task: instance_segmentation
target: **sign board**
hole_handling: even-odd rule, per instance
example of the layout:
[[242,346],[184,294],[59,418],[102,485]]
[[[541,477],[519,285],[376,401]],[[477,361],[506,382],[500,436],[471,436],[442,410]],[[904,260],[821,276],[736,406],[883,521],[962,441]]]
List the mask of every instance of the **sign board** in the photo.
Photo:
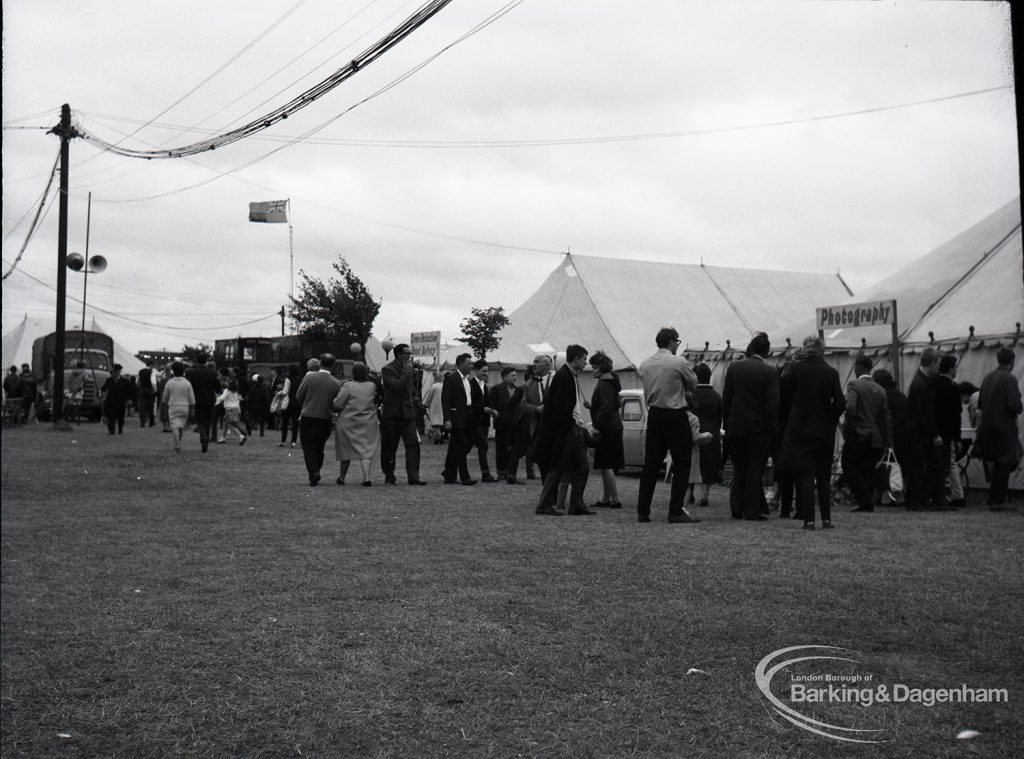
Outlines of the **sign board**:
[[895,325],[896,319],[896,300],[886,300],[861,303],[822,307],[816,308],[817,320],[817,329],[821,331],[828,329],[869,327],[874,326]]
[[430,332],[424,332],[412,333],[410,337],[410,347],[412,354],[415,358],[431,358],[434,365],[438,365],[441,357],[441,335],[440,331],[432,331]]

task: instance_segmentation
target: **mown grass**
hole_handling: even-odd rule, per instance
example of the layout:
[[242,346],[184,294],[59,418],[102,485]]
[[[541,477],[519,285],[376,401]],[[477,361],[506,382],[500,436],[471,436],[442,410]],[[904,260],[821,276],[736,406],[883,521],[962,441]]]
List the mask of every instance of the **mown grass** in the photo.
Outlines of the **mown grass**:
[[[794,521],[747,523],[729,520],[723,492],[716,492],[701,525],[666,525],[667,486],[659,486],[652,525],[635,520],[636,477],[621,479],[622,510],[584,518],[539,518],[532,513],[539,485],[447,487],[439,485],[443,448],[424,446],[426,488],[338,486],[307,487],[299,450],[277,448],[275,436],[201,453],[194,435],[177,457],[166,435],[134,428],[112,438],[95,424],[65,434],[42,427],[4,431],[2,441],[2,757],[164,757],[168,756],[321,757],[537,756],[620,757],[1017,756],[1024,745],[1024,598],[1021,513],[989,513],[976,504],[960,513],[835,514],[836,531],[804,533]],[[805,732],[774,715],[754,684],[754,667],[770,651],[804,643],[853,648],[876,676],[926,687],[1001,687],[1010,691],[1010,704],[885,705],[855,713],[846,705],[817,707],[817,717],[884,730],[885,745],[852,746]],[[965,727],[982,732],[970,742],[954,738]]]

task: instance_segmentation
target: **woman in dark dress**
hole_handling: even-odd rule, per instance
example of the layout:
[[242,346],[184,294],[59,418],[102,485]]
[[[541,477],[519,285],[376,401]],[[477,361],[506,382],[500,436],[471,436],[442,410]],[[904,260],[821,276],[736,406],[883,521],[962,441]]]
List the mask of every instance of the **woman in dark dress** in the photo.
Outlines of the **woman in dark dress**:
[[710,486],[721,482],[722,456],[721,434],[723,421],[722,417],[723,409],[721,396],[711,385],[711,368],[706,364],[702,363],[693,368],[698,382],[695,393],[696,401],[695,412],[700,422],[700,432],[712,434],[712,440],[700,448],[699,460],[702,490],[702,494],[699,505],[706,508],[709,504]]
[[624,468],[623,425],[619,409],[621,405],[620,393],[622,384],[613,372],[613,362],[605,353],[598,351],[590,359],[597,381],[590,404],[591,419],[594,429],[600,433],[600,439],[595,449],[593,467],[601,472],[602,486],[602,497],[592,506],[617,509],[621,508],[617,492],[616,472]]

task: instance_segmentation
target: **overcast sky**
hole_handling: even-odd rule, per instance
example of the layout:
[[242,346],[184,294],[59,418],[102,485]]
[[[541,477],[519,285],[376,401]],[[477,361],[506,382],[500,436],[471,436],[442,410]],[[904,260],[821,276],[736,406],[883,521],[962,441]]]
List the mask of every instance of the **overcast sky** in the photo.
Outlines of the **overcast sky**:
[[[925,254],[1020,193],[1008,3],[976,2],[701,2],[621,0],[525,0],[388,91],[352,109],[505,7],[505,0],[455,0],[404,42],[307,109],[257,136],[190,159],[148,161],[118,157],[78,138],[71,142],[69,250],[85,252],[87,193],[93,194],[90,252],[110,259],[107,272],[89,278],[89,312],[130,350],[170,348],[237,335],[278,334],[289,285],[288,226],[248,223],[248,202],[291,198],[296,268],[325,279],[341,254],[383,305],[374,333],[406,339],[410,331],[438,329],[451,339],[473,306],[517,308],[561,261],[559,253],[743,267],[839,272],[855,293]],[[71,105],[76,125],[109,142],[137,148],[176,147],[251,120],[283,103],[347,63],[419,7],[419,0],[337,0],[145,3],[123,0],[14,0],[4,3],[3,136],[3,271],[10,270],[57,155],[59,140],[38,127],[56,124],[62,102]],[[3,333],[25,316],[54,318],[58,213],[54,202],[17,268],[3,284]],[[288,140],[335,119],[314,137],[281,150]],[[68,294],[81,297],[81,275],[71,273]],[[68,301],[69,323],[80,319],[80,304]],[[683,331],[686,320],[665,313]]]

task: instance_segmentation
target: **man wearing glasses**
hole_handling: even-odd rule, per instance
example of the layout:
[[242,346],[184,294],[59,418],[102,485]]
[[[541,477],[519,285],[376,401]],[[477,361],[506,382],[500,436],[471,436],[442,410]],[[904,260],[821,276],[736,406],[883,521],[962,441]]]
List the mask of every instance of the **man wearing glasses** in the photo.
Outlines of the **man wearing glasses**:
[[675,355],[681,343],[677,329],[664,326],[655,337],[658,350],[641,364],[638,370],[643,384],[648,411],[644,463],[640,481],[637,507],[638,521],[642,523],[650,522],[651,504],[662,464],[667,452],[672,454],[672,479],[668,519],[668,523],[695,523],[701,521],[690,516],[684,506],[692,448],[691,430],[687,416],[686,392],[695,390],[698,381],[685,357]]

